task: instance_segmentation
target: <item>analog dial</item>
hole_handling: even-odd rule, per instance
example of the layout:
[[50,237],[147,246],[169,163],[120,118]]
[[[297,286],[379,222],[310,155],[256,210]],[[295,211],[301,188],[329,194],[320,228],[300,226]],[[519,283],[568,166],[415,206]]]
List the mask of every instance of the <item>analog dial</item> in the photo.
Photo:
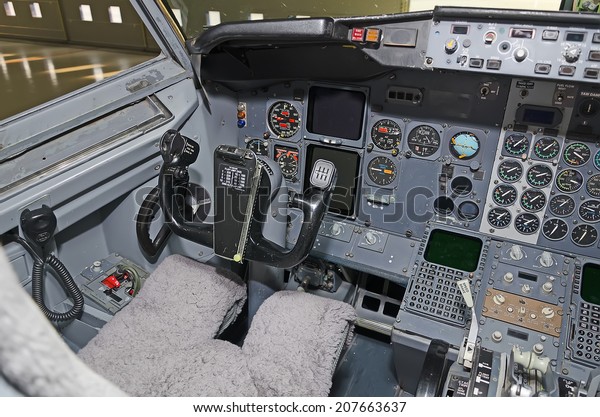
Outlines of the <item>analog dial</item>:
[[295,178],[298,171],[299,159],[299,153],[297,149],[280,146],[275,146],[275,161],[279,164],[282,174],[285,178],[290,180]]
[[466,160],[470,159],[476,156],[479,151],[480,146],[480,142],[476,135],[470,132],[462,132],[453,136],[450,141],[450,150],[453,156],[459,159]]
[[565,169],[558,174],[556,178],[556,185],[559,190],[566,193],[572,193],[578,191],[582,187],[583,183],[583,178],[582,174],[578,171],[573,169]]
[[533,214],[529,213],[523,213],[518,215],[515,219],[515,228],[519,233],[527,235],[532,234],[537,232],[540,226],[540,222],[537,216]]
[[471,221],[475,219],[479,216],[479,206],[475,202],[471,201],[463,201],[458,207],[458,214],[459,218],[467,221]]
[[542,228],[542,232],[545,237],[549,240],[556,241],[564,239],[568,233],[568,225],[563,219],[553,218],[548,220],[543,224]]
[[257,139],[250,139],[247,143],[247,149],[251,150],[257,155],[268,156],[269,154],[269,143],[267,140],[261,139],[255,138]]
[[546,203],[546,196],[541,190],[530,189],[523,192],[521,196],[520,203],[523,209],[531,212],[535,212],[539,211],[543,209]]
[[374,183],[380,186],[385,186],[389,185],[396,179],[397,173],[397,169],[394,163],[390,158],[383,156],[379,156],[372,159],[369,163],[367,169],[368,175],[371,180]]
[[518,133],[513,133],[505,138],[504,144],[503,146],[505,151],[509,154],[515,156],[521,156],[527,153],[529,146],[529,139],[525,135]]
[[596,169],[600,170],[600,150],[598,150],[595,155],[594,158],[594,165],[596,168]]
[[594,174],[587,180],[586,185],[586,190],[591,196],[596,197],[600,197],[600,174]]
[[487,217],[488,223],[496,229],[500,229],[508,227],[511,221],[511,213],[507,209],[503,208],[498,208],[498,207],[490,210]]
[[433,127],[426,125],[420,125],[413,129],[408,136],[407,140],[410,150],[416,155],[423,157],[428,157],[434,154],[439,149],[440,143],[440,137],[437,131]]
[[594,223],[600,221],[600,201],[596,200],[585,200],[580,206],[578,211],[579,215],[583,220],[587,222]]
[[510,182],[509,183],[518,181],[521,177],[523,173],[523,168],[521,164],[518,160],[511,159],[507,159],[501,163],[498,167],[498,174],[499,178],[506,182]]
[[574,243],[579,246],[584,247],[590,246],[594,244],[597,240],[598,236],[598,232],[593,226],[586,224],[581,224],[574,228],[571,234],[571,238]]
[[537,158],[544,160],[550,160],[554,158],[559,154],[560,148],[559,142],[555,138],[549,137],[542,137],[535,142],[534,147],[534,153]]
[[374,124],[371,130],[371,138],[374,144],[381,149],[386,150],[390,150],[399,146],[401,139],[401,130],[399,125],[395,121],[388,119],[382,119]]
[[553,174],[551,169],[547,165],[541,164],[531,166],[527,172],[527,181],[529,185],[540,188],[544,187],[550,184],[552,180]]
[[569,196],[560,194],[555,196],[550,200],[549,205],[550,211],[555,215],[561,217],[570,216],[568,215],[572,214],[575,208],[575,203],[573,199]]
[[572,143],[565,148],[563,155],[564,160],[568,165],[576,167],[584,165],[591,157],[591,153],[590,149],[586,144],[582,143]]
[[511,185],[499,184],[493,191],[493,195],[492,197],[495,203],[502,206],[507,206],[512,204],[516,201],[517,197],[517,192],[515,188]]
[[300,127],[300,115],[297,109],[291,103],[284,101],[279,101],[274,103],[269,110],[268,119],[269,126],[273,132],[280,138],[289,138],[297,133]]

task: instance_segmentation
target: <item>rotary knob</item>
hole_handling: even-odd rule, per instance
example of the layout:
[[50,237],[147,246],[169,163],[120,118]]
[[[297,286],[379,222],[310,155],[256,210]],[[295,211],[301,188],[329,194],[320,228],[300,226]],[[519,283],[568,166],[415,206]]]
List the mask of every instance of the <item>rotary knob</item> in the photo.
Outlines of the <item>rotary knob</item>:
[[514,277],[512,273],[510,272],[506,272],[503,277],[504,281],[508,283],[512,283],[514,279]]
[[553,288],[553,284],[551,281],[547,281],[542,285],[542,289],[544,293],[549,294],[552,292]]
[[364,237],[365,240],[368,245],[374,245],[378,240],[377,236],[372,232],[371,233],[370,231],[366,233]]
[[331,231],[331,235],[336,236],[337,236],[343,233],[344,229],[342,225],[341,224],[336,222],[337,223],[333,223],[330,230]]
[[522,249],[520,245],[514,245],[510,248],[509,252],[509,256],[514,260],[521,260],[524,256],[523,250]]
[[555,315],[555,311],[550,307],[543,307],[541,311],[542,315],[547,319],[552,319]]
[[568,46],[563,52],[563,56],[567,62],[572,63],[576,62],[578,61],[581,54],[581,48],[577,46]]
[[528,51],[524,48],[520,47],[515,50],[513,55],[515,60],[518,62],[522,62],[523,61],[527,58],[528,54]]
[[493,296],[493,302],[498,305],[502,305],[505,301],[506,300],[504,296],[501,294],[497,294]]
[[445,52],[450,55],[451,54],[453,54],[458,49],[458,45],[459,45],[457,40],[453,38],[449,38],[445,43]]
[[523,293],[527,294],[531,292],[531,286],[528,284],[523,284],[521,289]]

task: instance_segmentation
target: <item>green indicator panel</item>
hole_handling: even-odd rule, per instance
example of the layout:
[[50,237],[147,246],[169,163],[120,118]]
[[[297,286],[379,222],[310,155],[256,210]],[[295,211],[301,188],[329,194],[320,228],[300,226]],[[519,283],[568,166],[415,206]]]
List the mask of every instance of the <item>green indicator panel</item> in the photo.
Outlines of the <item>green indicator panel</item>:
[[468,272],[476,271],[483,243],[480,239],[439,229],[436,229],[430,234],[424,256],[426,261],[452,268]]
[[600,305],[600,265],[588,263],[584,265],[582,275],[582,284],[581,295],[584,301],[591,303]]

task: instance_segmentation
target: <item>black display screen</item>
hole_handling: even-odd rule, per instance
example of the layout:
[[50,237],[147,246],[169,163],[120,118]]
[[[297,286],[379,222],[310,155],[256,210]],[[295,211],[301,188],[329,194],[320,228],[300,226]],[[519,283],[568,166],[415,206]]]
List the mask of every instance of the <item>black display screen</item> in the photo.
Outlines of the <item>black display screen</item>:
[[476,270],[478,265],[480,254],[483,244],[481,240],[477,238],[447,231],[445,230],[437,229],[432,231],[429,237],[425,251],[424,257],[426,261],[467,272],[472,272]]
[[582,272],[582,283],[581,296],[584,301],[600,305],[600,265],[592,264],[589,263],[584,265]]
[[339,138],[353,140],[359,140],[362,136],[364,112],[366,100],[365,94],[361,91],[337,89],[317,86],[312,86],[309,91],[307,126],[307,130],[312,133]]
[[324,159],[333,163],[337,171],[337,181],[333,193],[329,208],[329,212],[348,217],[354,215],[360,161],[360,157],[356,152],[314,145],[310,145],[307,150],[307,161],[305,173],[305,189],[310,188],[310,173],[315,162],[320,159]]
[[524,124],[531,124],[541,126],[555,126],[562,121],[562,113],[558,109],[550,107],[528,105],[524,105],[519,107],[516,113],[516,122]]

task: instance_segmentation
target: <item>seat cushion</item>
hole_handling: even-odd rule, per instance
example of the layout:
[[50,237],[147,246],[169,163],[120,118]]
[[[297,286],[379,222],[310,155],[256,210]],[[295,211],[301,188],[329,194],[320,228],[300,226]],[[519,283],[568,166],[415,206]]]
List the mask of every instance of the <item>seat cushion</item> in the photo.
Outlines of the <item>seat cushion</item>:
[[263,303],[254,317],[242,350],[247,359],[250,372],[260,396],[327,396],[332,383],[332,377],[342,350],[349,339],[355,318],[355,310],[348,304],[297,291],[282,291],[274,294]]

